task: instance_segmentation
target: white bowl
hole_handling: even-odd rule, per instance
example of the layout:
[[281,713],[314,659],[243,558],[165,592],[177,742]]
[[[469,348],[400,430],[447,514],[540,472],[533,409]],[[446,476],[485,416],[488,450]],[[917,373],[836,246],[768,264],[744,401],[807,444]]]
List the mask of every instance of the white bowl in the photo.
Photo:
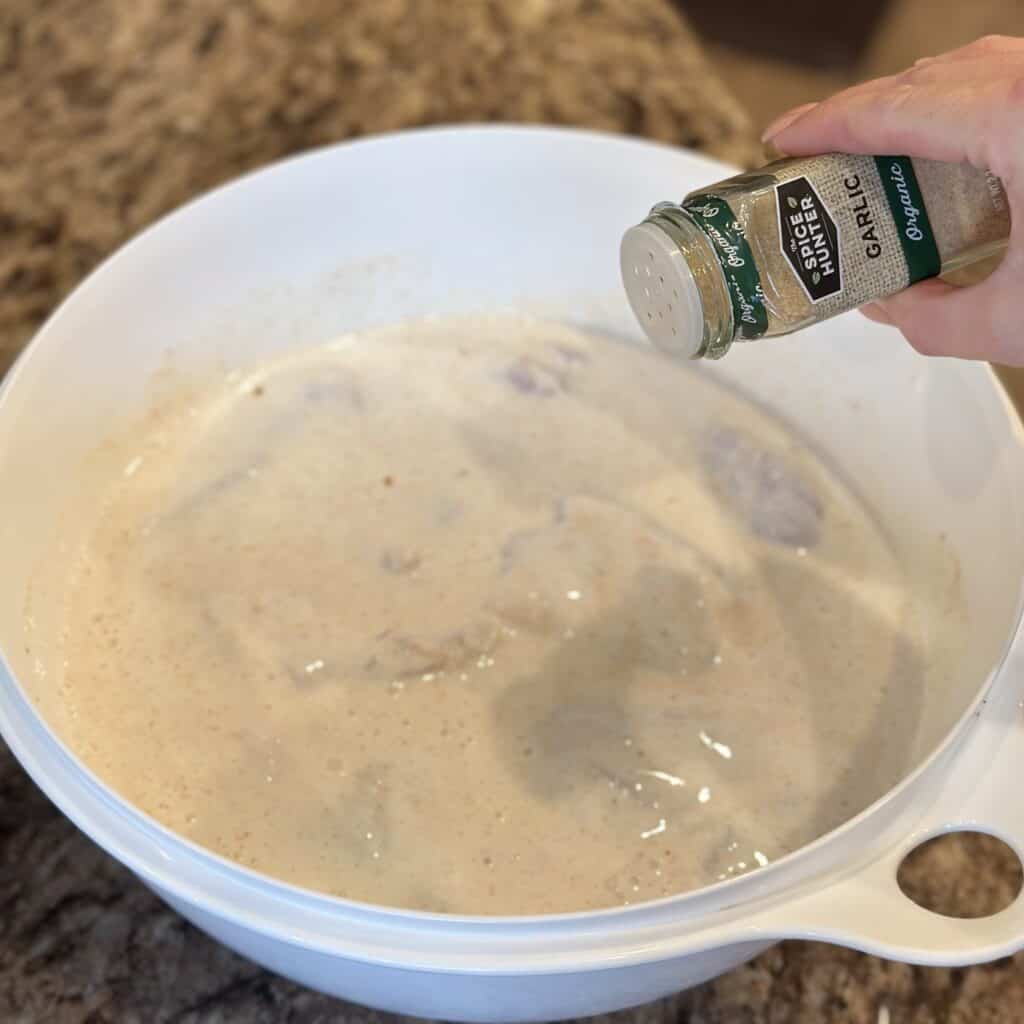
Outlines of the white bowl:
[[[699,370],[721,375],[807,433],[865,496],[911,558],[916,538],[941,528],[959,559],[971,630],[959,682],[949,693],[930,694],[923,705],[919,769],[872,807],[816,843],[746,877],[675,898],[623,909],[541,918],[456,918],[369,907],[300,890],[253,873],[188,843],[119,799],[61,744],[39,713],[52,674],[46,638],[56,627],[63,581],[36,572],[71,494],[97,495],[103,467],[87,455],[146,401],[149,381],[167,362],[190,369],[250,362],[286,347],[417,314],[521,307],[640,340],[617,277],[619,235],[654,203],[727,175],[730,169],[683,151],[619,137],[546,129],[462,128],[415,132],[334,147],[276,165],[188,205],[122,249],[79,288],[41,331],[0,391],[0,650],[0,731],[35,781],[74,822],[196,925],[252,959],[312,987],[387,1010],[468,1021],[539,1020],[609,1011],[679,990],[725,971],[785,937],[818,938],[913,962],[956,965],[1003,956],[1024,946],[1024,900],[991,918],[962,921],[929,915],[902,896],[894,877],[905,852],[942,829],[985,829],[1024,850],[1024,808],[1018,781],[1024,768],[1024,645],[1016,644],[1023,561],[1024,442],[1011,406],[985,366],[919,358],[891,332],[852,315],[790,339],[737,347],[723,362]],[[24,608],[31,587],[33,620],[26,624]]]

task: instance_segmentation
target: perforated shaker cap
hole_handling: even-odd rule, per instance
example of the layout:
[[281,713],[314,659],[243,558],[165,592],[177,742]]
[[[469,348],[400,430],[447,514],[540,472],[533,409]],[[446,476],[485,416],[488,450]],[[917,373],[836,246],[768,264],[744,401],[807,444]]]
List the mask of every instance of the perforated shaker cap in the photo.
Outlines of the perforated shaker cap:
[[691,271],[677,243],[658,226],[646,222],[629,229],[623,237],[620,250],[621,270],[626,293],[635,315],[652,343],[660,349],[677,358],[693,358],[701,353],[704,333],[704,315],[700,295]]

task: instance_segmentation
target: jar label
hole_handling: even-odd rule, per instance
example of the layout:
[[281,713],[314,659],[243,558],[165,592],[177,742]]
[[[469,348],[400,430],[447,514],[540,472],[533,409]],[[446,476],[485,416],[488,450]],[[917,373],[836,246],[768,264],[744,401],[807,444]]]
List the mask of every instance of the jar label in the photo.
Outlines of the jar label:
[[[768,327],[768,319],[760,276],[741,224],[727,202],[719,196],[709,193],[701,193],[688,196],[681,206],[711,242],[723,272],[728,289],[733,313],[734,334],[746,340],[753,340],[764,335]],[[720,352],[709,351],[705,354],[712,357],[724,354],[727,344]]]
[[874,160],[897,231],[911,284],[929,277],[938,276],[941,270],[941,260],[934,233],[912,162],[909,158],[898,156],[877,156]]
[[780,240],[782,251],[810,300],[817,303],[843,291],[839,235],[835,221],[824,202],[806,177],[799,176],[777,186],[776,193]]
[[[776,228],[789,290],[810,301],[810,310],[795,315],[818,321],[893,294],[917,282],[941,274],[944,254],[949,259],[1005,236],[1009,214],[1000,207],[1002,187],[991,188],[986,173],[967,164],[954,165],[906,157],[832,154],[784,161],[774,182]],[[805,204],[815,224],[827,217],[823,231],[815,237],[810,249],[818,264],[810,271],[794,262],[794,245],[813,233],[796,230],[804,226],[792,216],[787,224],[786,211],[799,212]],[[833,260],[837,272],[815,283],[812,272],[820,269],[820,252],[827,268]],[[831,230],[837,236],[834,250],[828,242]],[[948,213],[942,205],[944,195],[950,197]],[[788,309],[781,319],[795,318]]]

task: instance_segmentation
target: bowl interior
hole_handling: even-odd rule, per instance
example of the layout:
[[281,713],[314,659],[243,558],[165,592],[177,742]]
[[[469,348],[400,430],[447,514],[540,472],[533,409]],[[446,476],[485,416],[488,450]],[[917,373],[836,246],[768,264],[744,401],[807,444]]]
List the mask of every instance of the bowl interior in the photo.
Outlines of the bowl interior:
[[[51,548],[64,510],[72,504],[84,525],[119,454],[101,443],[166,387],[348,331],[423,314],[515,309],[585,325],[643,344],[619,283],[617,253],[621,233],[659,199],[676,197],[728,174],[729,169],[689,153],[622,138],[540,129],[460,129],[426,131],[337,147],[277,165],[193,203],[132,242],[88,280],[45,327],[0,394],[0,565],[0,647],[10,671],[46,715],[60,715],[52,650],[65,582]],[[956,723],[999,662],[1015,627],[1024,559],[1020,529],[1024,452],[1017,420],[991,372],[984,366],[919,358],[893,332],[851,315],[787,339],[736,347],[722,364],[696,365],[691,372],[715,375],[780,415],[811,440],[871,504],[912,571],[923,616],[933,614],[934,656],[947,657],[934,561],[942,548],[947,582],[961,590],[969,622],[958,670],[946,690],[922,695],[919,729],[906,739],[909,764],[921,760]]]

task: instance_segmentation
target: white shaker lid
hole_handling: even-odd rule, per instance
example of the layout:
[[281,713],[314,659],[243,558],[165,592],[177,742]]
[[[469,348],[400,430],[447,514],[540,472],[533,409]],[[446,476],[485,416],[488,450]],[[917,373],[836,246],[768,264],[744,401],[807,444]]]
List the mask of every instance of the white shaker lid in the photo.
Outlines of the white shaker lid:
[[629,229],[623,237],[620,250],[621,271],[625,290],[633,311],[648,337],[656,347],[677,358],[693,358],[701,352],[705,328],[703,308],[697,286],[688,264],[677,244],[670,236],[654,224],[643,223]]

